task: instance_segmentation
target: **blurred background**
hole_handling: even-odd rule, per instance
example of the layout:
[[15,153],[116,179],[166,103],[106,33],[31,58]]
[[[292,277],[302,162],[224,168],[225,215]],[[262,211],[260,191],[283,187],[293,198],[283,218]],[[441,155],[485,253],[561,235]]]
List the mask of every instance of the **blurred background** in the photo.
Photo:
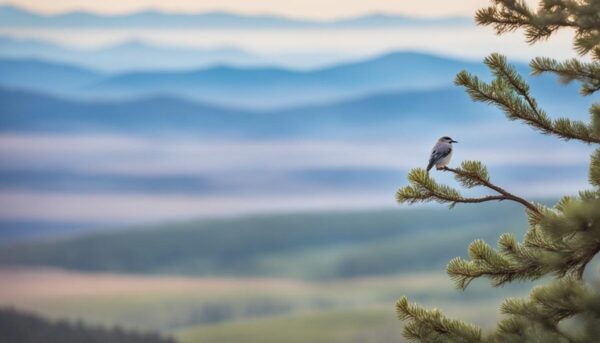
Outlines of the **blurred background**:
[[[361,0],[293,1],[256,0],[206,1],[56,1],[0,0],[0,307],[0,328],[21,321],[38,332],[90,337],[114,336],[110,341],[253,342],[402,342],[393,304],[401,295],[442,308],[448,314],[486,326],[498,319],[497,304],[508,295],[526,295],[531,284],[519,284],[497,290],[482,282],[465,292],[454,291],[444,267],[453,256],[464,256],[469,242],[478,237],[493,243],[503,231],[523,235],[526,223],[522,209],[507,203],[456,207],[452,212],[441,206],[398,207],[393,196],[411,168],[426,166],[431,148],[439,136],[448,135],[460,142],[455,148],[454,165],[465,159],[484,161],[495,183],[533,200],[550,203],[562,195],[586,188],[589,147],[575,142],[566,144],[508,120],[495,108],[471,102],[465,92],[452,84],[455,74],[465,69],[485,79],[491,78],[481,59],[494,51],[504,54],[527,76],[530,57],[574,58],[571,32],[562,32],[545,43],[528,46],[521,32],[497,37],[491,28],[477,27],[472,19],[476,10],[489,4],[484,0],[450,2],[439,0],[366,2]],[[564,86],[551,76],[528,77],[537,100],[550,115],[587,119],[592,98],[581,98],[575,85]],[[440,181],[455,184],[446,174],[434,173]]]

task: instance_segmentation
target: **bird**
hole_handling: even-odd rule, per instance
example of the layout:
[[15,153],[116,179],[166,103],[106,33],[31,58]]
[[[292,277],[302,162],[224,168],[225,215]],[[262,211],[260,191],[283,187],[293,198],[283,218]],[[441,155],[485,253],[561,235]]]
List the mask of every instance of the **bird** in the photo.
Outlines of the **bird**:
[[431,154],[427,168],[427,172],[429,172],[435,164],[437,170],[446,168],[450,161],[452,154],[453,148],[452,143],[459,143],[448,136],[444,136],[439,138],[437,142],[433,148]]

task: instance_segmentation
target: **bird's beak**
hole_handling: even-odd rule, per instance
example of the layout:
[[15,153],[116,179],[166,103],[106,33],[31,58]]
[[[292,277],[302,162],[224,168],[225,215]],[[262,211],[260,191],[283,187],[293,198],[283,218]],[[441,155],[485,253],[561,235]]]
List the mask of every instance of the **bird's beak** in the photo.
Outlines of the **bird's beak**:
[[454,143],[458,143],[458,141],[452,140],[449,142]]

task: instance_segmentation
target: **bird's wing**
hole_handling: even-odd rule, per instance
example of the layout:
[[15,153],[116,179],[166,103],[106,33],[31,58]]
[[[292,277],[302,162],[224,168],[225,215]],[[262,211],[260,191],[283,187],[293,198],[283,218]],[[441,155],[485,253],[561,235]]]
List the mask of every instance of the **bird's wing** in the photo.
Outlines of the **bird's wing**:
[[451,146],[438,144],[433,148],[427,169],[427,171],[428,171],[439,161],[450,154],[452,150]]

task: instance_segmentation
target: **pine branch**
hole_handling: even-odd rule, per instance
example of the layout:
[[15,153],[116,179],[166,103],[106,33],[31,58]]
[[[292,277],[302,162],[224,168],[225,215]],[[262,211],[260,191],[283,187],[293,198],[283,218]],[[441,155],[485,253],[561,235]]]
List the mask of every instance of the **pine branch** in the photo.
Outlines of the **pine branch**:
[[[517,202],[523,205],[530,211],[535,213],[539,213],[538,208],[533,204],[523,198],[522,198],[510,193],[502,188],[493,184],[486,178],[481,177],[481,174],[471,172],[465,168],[456,169],[445,167],[443,170],[454,173],[459,181],[464,184],[470,182],[477,182],[478,185],[484,186],[495,191],[502,195],[498,196],[489,196],[481,199],[486,199],[480,202],[494,200],[509,200]],[[471,161],[467,161],[468,164]]]
[[456,287],[461,290],[465,290],[475,278],[485,277],[491,280],[494,287],[499,287],[515,280],[534,280],[541,277],[550,271],[550,269],[538,263],[536,258],[532,256],[528,258],[523,254],[519,253],[521,259],[512,257],[508,254],[496,250],[491,247],[482,240],[475,240],[469,247],[469,255],[472,261],[468,261],[458,257],[453,259],[448,263],[447,272],[450,277],[455,283]]
[[577,279],[582,280],[586,267],[600,250],[600,244],[598,244],[595,248],[586,253],[583,258],[579,261],[578,265],[573,274]]
[[487,26],[493,26],[498,35],[524,28],[527,43],[531,44],[546,39],[558,30],[564,28],[571,28],[575,30],[575,49],[582,55],[592,52],[594,58],[600,58],[600,30],[597,30],[600,26],[600,3],[596,0],[568,1],[542,0],[538,11],[532,11],[523,0],[492,0],[493,6],[478,10],[476,17],[477,24]]
[[[455,258],[448,264],[447,271],[458,287],[463,290],[477,277],[488,277],[494,286],[501,286],[514,280],[534,280],[552,273],[559,280],[549,286],[535,288],[527,300],[509,299],[502,304],[502,313],[508,317],[499,324],[496,333],[483,339],[479,328],[443,316],[439,310],[427,310],[403,298],[396,304],[399,318],[407,322],[403,333],[410,341],[429,342],[545,342],[570,343],[596,341],[600,333],[600,294],[588,290],[582,280],[587,265],[600,251],[600,147],[592,155],[589,172],[589,180],[594,189],[579,192],[578,196],[563,197],[553,208],[531,203],[491,183],[486,167],[479,162],[465,160],[460,167],[442,169],[454,174],[455,179],[466,188],[483,186],[497,194],[476,198],[465,198],[454,188],[438,184],[422,169],[413,169],[409,175],[410,184],[397,192],[397,201],[411,203],[433,201],[450,204],[508,200],[522,204],[526,209],[529,227],[521,244],[512,234],[502,234],[495,249],[481,240],[475,240],[469,247],[469,260]],[[582,95],[591,95],[600,89],[600,0],[541,0],[537,11],[531,10],[524,0],[492,0],[492,6],[478,11],[476,18],[478,25],[493,25],[498,34],[523,28],[530,44],[548,38],[559,29],[570,28],[575,30],[574,48],[581,54],[591,53],[593,62],[583,62],[573,59],[562,62],[547,58],[536,58],[530,64],[534,75],[550,72],[558,75],[562,82],[580,81]],[[600,144],[600,104],[595,104],[590,108],[591,122],[575,121],[567,118],[551,119],[538,105],[523,77],[500,54],[493,54],[484,60],[495,76],[493,82],[487,83],[464,71],[457,75],[455,83],[464,86],[473,100],[495,105],[503,111],[509,120],[519,120],[546,134],[554,135],[566,140],[576,139],[589,144]],[[578,320],[577,333],[568,326],[559,326],[560,322],[575,315]]]
[[591,120],[590,124],[593,135],[600,137],[600,103],[597,103],[592,105],[589,111],[590,112]]
[[510,193],[502,188],[491,183],[486,169],[479,161],[463,161],[460,167],[456,169],[446,167],[440,170],[451,172],[455,175],[456,180],[464,186],[468,188],[472,188],[478,186],[486,187],[500,194],[497,195],[490,195],[482,197],[463,197],[458,190],[445,185],[438,184],[425,170],[418,168],[411,171],[408,176],[410,184],[398,190],[396,194],[396,198],[399,203],[405,203],[412,204],[420,202],[426,202],[435,201],[441,203],[450,203],[451,208],[459,203],[481,203],[491,201],[500,201],[507,200],[514,201],[523,205],[533,214],[539,214],[539,210],[537,206],[520,197]]
[[[560,244],[565,255],[560,266],[560,271],[564,274],[569,273],[578,279],[582,279],[584,271],[588,264],[600,250],[600,200],[596,192],[596,196],[589,198],[581,198],[581,200],[574,200],[562,201],[555,207],[558,212],[544,215],[536,225],[536,227],[540,233],[550,241]],[[525,239],[525,244],[529,244],[531,240],[531,235],[529,232]]]
[[600,62],[596,61],[590,62],[582,62],[576,59],[571,59],[563,62],[559,62],[553,59],[542,57],[537,57],[530,62],[530,66],[532,70],[533,75],[538,75],[543,73],[550,72],[557,74],[560,78],[561,82],[568,83],[576,80],[582,83],[581,94],[584,95],[588,95],[592,94],[600,89]]
[[448,319],[438,309],[428,310],[416,304],[409,304],[407,297],[402,297],[396,304],[397,315],[400,320],[407,322],[404,327],[403,333],[404,337],[411,341],[426,343],[427,342],[446,342],[477,343],[482,342],[482,337],[481,329],[473,325],[457,320]]
[[594,185],[595,187],[600,188],[600,148],[597,148],[591,157],[591,161],[589,169],[589,180],[590,184]]
[[514,321],[515,318],[521,318],[526,320],[525,323],[530,326],[532,322],[539,323],[546,331],[547,329],[567,342],[575,342],[577,341],[559,329],[558,323],[563,320],[574,316],[580,314],[593,311],[591,307],[598,303],[598,295],[583,284],[581,280],[568,277],[556,281],[547,286],[539,286],[534,288],[527,300],[517,299],[508,299],[501,305],[501,312],[512,317],[513,321],[504,321],[499,325],[497,333],[501,335],[507,333],[512,334],[519,331],[519,324],[524,322]]
[[587,265],[600,250],[600,199],[596,197],[577,199],[566,197],[552,210],[539,205],[539,213],[528,212],[531,227],[525,236],[524,242],[520,245],[512,234],[504,234],[500,237],[497,250],[480,240],[475,240],[469,247],[469,260],[455,258],[447,265],[447,272],[458,288],[464,290],[475,278],[484,277],[489,278],[495,288],[516,280],[534,280],[551,273],[560,278],[568,276],[580,281]]
[[600,137],[593,126],[580,121],[575,121],[565,118],[553,120],[542,110],[538,107],[537,102],[529,93],[529,87],[522,77],[518,74],[513,66],[507,64],[505,57],[498,54],[492,54],[484,60],[497,78],[489,84],[482,81],[477,77],[463,71],[458,74],[455,81],[456,84],[465,87],[471,98],[475,101],[490,103],[502,109],[509,120],[520,120],[524,122],[545,134],[553,134],[565,140],[575,139],[588,143],[600,143]]

